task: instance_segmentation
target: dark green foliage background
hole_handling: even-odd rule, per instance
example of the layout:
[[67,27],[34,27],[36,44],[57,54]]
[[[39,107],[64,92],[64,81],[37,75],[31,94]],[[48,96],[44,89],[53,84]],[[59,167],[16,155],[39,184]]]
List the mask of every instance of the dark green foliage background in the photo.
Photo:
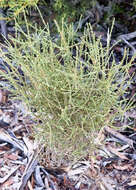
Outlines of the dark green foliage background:
[[[131,16],[135,15],[136,7],[136,0],[123,1],[119,0],[120,1],[114,0],[84,0],[17,0],[19,1],[13,0],[1,0],[0,3],[0,7],[6,9],[6,17],[7,19],[11,19],[15,18],[19,15],[20,15],[25,9],[30,16],[31,16],[31,10],[38,6],[41,12],[45,15],[47,23],[53,20],[54,19],[58,21],[59,23],[62,18],[63,18],[69,22],[78,21],[81,15],[86,16],[92,12],[93,11],[97,12],[98,8],[101,13],[102,11],[102,16],[100,22],[105,22],[110,24],[111,26],[112,17],[116,17],[116,21],[122,22],[122,19],[125,19],[125,23],[130,25],[130,20],[129,22]],[[97,8],[97,10],[94,9]]]

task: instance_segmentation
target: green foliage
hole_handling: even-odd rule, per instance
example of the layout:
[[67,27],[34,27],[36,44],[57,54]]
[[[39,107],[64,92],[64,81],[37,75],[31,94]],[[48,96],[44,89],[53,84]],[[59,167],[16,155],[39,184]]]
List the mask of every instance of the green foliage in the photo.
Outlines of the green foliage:
[[133,5],[136,10],[136,0],[133,0]]
[[63,0],[59,0],[48,2],[41,0],[17,0],[19,1],[13,0],[1,0],[0,3],[0,7],[3,8],[7,8],[8,6],[8,16],[6,19],[16,18],[17,16],[25,10],[28,10],[29,7],[32,7],[36,5],[40,5],[45,6],[45,9],[47,6],[50,12],[49,14],[51,14],[51,12],[54,12],[56,14],[56,18],[58,21],[63,18],[67,19],[76,19],[76,17],[80,17],[85,11],[88,8],[94,4],[95,0],[92,1],[88,3],[88,1],[86,0],[82,1],[80,0],[76,1],[69,0],[71,1]]
[[[110,50],[110,37],[111,33],[108,33],[108,39],[106,48],[102,47],[100,38],[96,38],[90,25],[85,29],[84,34],[81,38],[78,44],[74,42],[75,37],[77,34],[72,25],[67,25],[63,23],[60,28],[56,22],[56,25],[60,38],[54,42],[53,37],[52,39],[48,25],[45,25],[45,30],[36,29],[32,34],[25,33],[18,27],[18,31],[22,34],[23,38],[17,35],[15,39],[12,39],[12,44],[7,43],[8,53],[1,52],[5,60],[13,70],[7,74],[1,72],[2,76],[9,80],[9,84],[12,84],[13,88],[10,89],[17,99],[23,99],[30,109],[35,108],[36,112],[34,114],[37,119],[42,121],[42,123],[36,125],[35,129],[37,137],[43,140],[46,146],[54,149],[57,153],[61,153],[64,155],[68,155],[68,158],[78,158],[89,153],[94,143],[94,139],[97,133],[96,132],[106,125],[113,125],[113,122],[116,115],[122,115],[128,108],[128,104],[124,104],[126,100],[119,101],[119,97],[124,95],[124,85],[125,87],[131,82],[125,80],[128,75],[128,68],[131,66],[132,60],[123,66],[123,64],[126,59],[126,52],[123,59],[119,65],[116,64],[112,53]],[[24,77],[20,75],[18,68],[22,69],[24,73]],[[73,47],[76,51],[76,55],[73,59],[72,50]],[[123,79],[120,85],[116,80],[122,78]],[[84,55],[85,61],[80,58]],[[64,62],[64,65],[60,63],[60,60]],[[88,68],[85,73],[84,67]],[[111,58],[114,60],[110,63]]]
[[63,0],[55,0],[57,1],[53,1],[52,5],[53,9],[57,14],[57,18],[55,18],[59,21],[60,18],[63,18],[67,20],[71,20],[74,19],[74,20],[78,17],[80,17],[83,13],[84,15],[85,10],[86,10],[91,7],[92,7],[94,1],[89,2],[86,0],[82,1],[80,0],[76,1],[76,0],[75,1],[69,0],[71,1]]
[[5,8],[7,7],[9,8],[8,13],[9,13],[7,18],[6,19],[16,18],[19,14],[25,10],[25,8],[32,7],[30,6],[35,6],[38,2],[40,0],[22,0],[24,1],[20,0],[16,1],[17,0],[1,0],[0,2],[0,6],[1,8]]

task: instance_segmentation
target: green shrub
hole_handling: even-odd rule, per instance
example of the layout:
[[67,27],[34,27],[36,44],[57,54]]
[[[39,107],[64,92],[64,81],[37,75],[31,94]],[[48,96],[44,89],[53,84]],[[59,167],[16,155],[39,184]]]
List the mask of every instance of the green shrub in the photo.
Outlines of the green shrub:
[[[63,0],[54,0],[50,1],[40,0],[17,0],[19,1],[13,0],[1,0],[0,3],[0,8],[8,8],[6,12],[6,17],[3,18],[7,20],[16,19],[23,11],[27,12],[31,20],[31,14],[34,7],[37,12],[37,7],[39,7],[44,15],[46,20],[49,22],[54,20],[51,18],[55,18],[58,22],[61,22],[62,18],[69,22],[78,20],[85,12],[86,10],[91,8],[94,7],[97,1],[95,0],[88,2],[88,0],[83,0],[85,1],[79,0],[69,0],[71,1]],[[20,16],[19,19],[21,19]]]
[[22,0],[24,1],[20,0],[16,1],[17,0],[1,0],[0,3],[0,8],[8,8],[8,13],[7,18],[4,18],[8,20],[9,18],[9,21],[12,17],[12,19],[15,18],[27,8],[33,6],[35,6],[38,2],[40,0]]
[[[21,34],[22,38],[17,33],[16,38],[12,38],[12,44],[7,43],[8,52],[6,53],[1,52],[4,59],[10,66],[13,71],[6,74],[1,72],[1,75],[6,78],[13,87],[10,89],[15,97],[24,101],[30,109],[34,108],[37,111],[33,113],[38,120],[41,120],[41,123],[35,125],[36,136],[41,139],[45,146],[50,147],[55,151],[64,155],[68,155],[69,159],[74,158],[78,159],[80,157],[89,153],[94,143],[94,139],[100,129],[106,125],[113,125],[113,122],[116,115],[122,115],[129,108],[128,104],[124,104],[126,100],[119,101],[119,97],[123,96],[126,86],[129,85],[130,81],[125,81],[128,76],[128,69],[131,65],[133,58],[128,63],[126,53],[120,64],[116,63],[110,48],[110,37],[111,33],[108,32],[107,45],[106,47],[102,47],[100,38],[96,38],[90,25],[84,30],[84,34],[80,39],[80,43],[75,43],[75,41],[77,34],[72,25],[67,25],[63,23],[60,28],[56,22],[56,26],[59,34],[59,39],[53,39],[49,29],[48,25],[45,25],[45,30],[36,29],[32,34],[29,34],[29,28],[27,34],[22,31],[18,26],[17,29]],[[25,76],[21,76],[17,68],[21,68]],[[76,50],[76,54],[73,58],[72,49]],[[122,82],[115,82],[122,77]],[[84,61],[80,58],[84,56]],[[125,60],[127,64],[124,64]]]
[[80,16],[84,14],[86,10],[91,8],[95,5],[97,1],[95,0],[88,2],[88,0],[83,0],[85,1],[79,0],[68,0],[70,1],[64,0],[55,0],[57,1],[52,1],[52,3],[50,3],[50,6],[52,10],[56,13],[56,19],[58,22],[63,18],[67,21],[75,20],[74,21],[78,19],[76,18],[80,18]]

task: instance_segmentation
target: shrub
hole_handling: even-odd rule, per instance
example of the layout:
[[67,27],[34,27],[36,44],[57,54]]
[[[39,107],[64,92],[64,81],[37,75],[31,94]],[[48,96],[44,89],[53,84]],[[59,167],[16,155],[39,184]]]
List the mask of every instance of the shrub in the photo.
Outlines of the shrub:
[[[21,99],[27,104],[30,109],[34,108],[36,111],[33,113],[37,119],[36,127],[35,125],[36,136],[41,139],[45,145],[55,151],[64,155],[68,155],[69,159],[78,158],[89,153],[94,143],[94,139],[98,133],[99,130],[107,124],[112,126],[116,115],[122,115],[128,108],[127,100],[123,98],[119,102],[119,97],[123,97],[125,90],[131,81],[125,80],[129,77],[128,70],[133,60],[132,58],[128,63],[126,52],[120,64],[117,64],[114,59],[110,46],[110,40],[111,32],[107,34],[107,46],[103,47],[100,38],[96,38],[90,25],[84,30],[84,34],[80,39],[78,44],[76,41],[77,32],[73,30],[73,26],[64,24],[64,22],[60,28],[56,22],[57,31],[58,29],[59,38],[54,39],[50,33],[48,25],[45,25],[45,30],[33,28],[34,33],[30,34],[28,29],[27,35],[21,28],[16,26],[18,32],[17,33],[16,38],[12,38],[12,45],[9,41],[6,47],[9,51],[5,53],[1,51],[3,58],[13,71],[11,72],[7,66],[8,74],[1,72],[1,75],[7,79],[12,86],[11,91],[16,98]],[[24,75],[20,75],[19,68],[23,71]],[[122,77],[122,83],[116,81]],[[73,50],[77,53],[73,56]],[[22,35],[17,35],[19,31]]]
[[20,0],[16,1],[17,0],[1,0],[0,3],[0,8],[8,8],[8,11],[7,18],[3,18],[6,19],[8,19],[6,20],[13,18],[11,19],[15,18],[27,8],[32,6],[36,6],[36,4],[37,4],[39,0],[22,0],[24,1]]
[[86,0],[83,1],[79,0],[74,0],[76,1],[70,0],[71,1],[63,0],[48,1],[42,0],[17,0],[19,1],[13,0],[1,0],[0,3],[0,7],[8,9],[6,12],[6,15],[7,17],[3,19],[11,20],[10,19],[18,18],[17,17],[20,13],[24,12],[24,9],[31,17],[31,12],[29,8],[34,8],[37,10],[36,8],[39,7],[45,16],[45,18],[48,14],[48,22],[49,22],[53,14],[56,20],[58,20],[58,22],[63,18],[68,21],[70,22],[73,20],[77,20],[75,19],[80,18],[81,15],[85,13],[86,10],[92,7],[96,4],[97,1],[95,0],[91,2],[87,3],[89,2]]
[[91,8],[95,5],[97,1],[95,0],[88,2],[87,0],[81,1],[83,0],[68,0],[70,1],[64,0],[55,0],[57,1],[52,1],[52,3],[50,3],[50,6],[52,10],[56,13],[56,18],[58,22],[63,18],[67,21],[71,22],[72,20],[75,21],[80,18],[80,16],[84,14],[86,10]]

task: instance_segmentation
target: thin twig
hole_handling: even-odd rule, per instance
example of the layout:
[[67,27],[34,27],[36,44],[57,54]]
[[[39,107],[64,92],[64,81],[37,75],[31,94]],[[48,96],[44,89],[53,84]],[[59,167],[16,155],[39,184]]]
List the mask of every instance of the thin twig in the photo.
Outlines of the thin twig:
[[[4,38],[7,39],[7,30],[6,21],[3,19],[4,20],[0,19],[1,33]],[[0,17],[4,18],[4,12],[2,8],[0,8]]]

